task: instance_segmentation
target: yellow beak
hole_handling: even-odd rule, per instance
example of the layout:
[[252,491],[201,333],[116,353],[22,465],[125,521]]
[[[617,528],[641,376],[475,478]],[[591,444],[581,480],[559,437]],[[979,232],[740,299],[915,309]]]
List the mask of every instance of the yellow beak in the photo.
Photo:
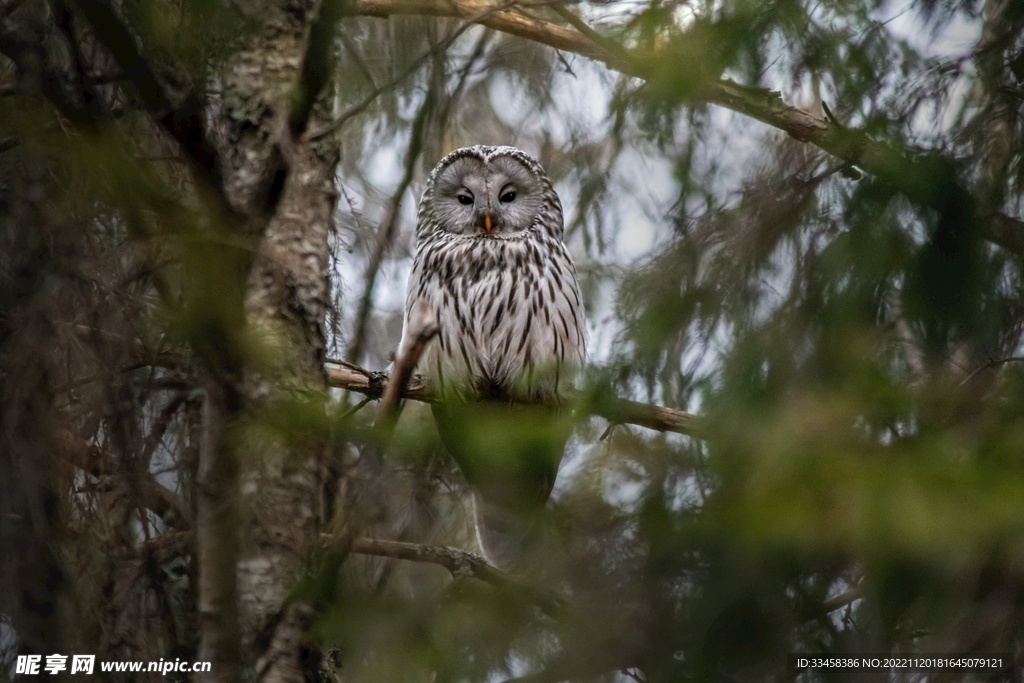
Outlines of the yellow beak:
[[484,226],[487,234],[490,234],[492,229],[492,223],[490,214],[485,214],[485,224]]

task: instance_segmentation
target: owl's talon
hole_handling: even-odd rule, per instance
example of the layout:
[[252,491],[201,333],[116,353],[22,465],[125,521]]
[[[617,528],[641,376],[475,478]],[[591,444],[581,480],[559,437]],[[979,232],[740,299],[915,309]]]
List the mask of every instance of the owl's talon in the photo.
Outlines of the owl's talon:
[[380,371],[370,371],[368,381],[370,387],[378,398],[382,395],[385,388],[390,377],[388,373]]

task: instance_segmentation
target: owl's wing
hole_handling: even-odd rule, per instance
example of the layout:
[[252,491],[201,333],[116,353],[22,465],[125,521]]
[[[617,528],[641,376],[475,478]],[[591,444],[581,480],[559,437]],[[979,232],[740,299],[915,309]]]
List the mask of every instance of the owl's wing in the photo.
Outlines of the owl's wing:
[[409,322],[413,307],[418,300],[424,300],[433,308],[439,332],[434,342],[428,346],[420,360],[417,370],[431,388],[441,396],[452,398],[467,398],[475,388],[476,379],[485,374],[484,364],[485,354],[475,337],[464,333],[470,327],[471,315],[469,298],[461,278],[453,273],[453,263],[458,263],[461,258],[470,259],[472,254],[462,254],[460,245],[436,242],[419,245],[408,282],[403,330],[403,344],[409,333]]

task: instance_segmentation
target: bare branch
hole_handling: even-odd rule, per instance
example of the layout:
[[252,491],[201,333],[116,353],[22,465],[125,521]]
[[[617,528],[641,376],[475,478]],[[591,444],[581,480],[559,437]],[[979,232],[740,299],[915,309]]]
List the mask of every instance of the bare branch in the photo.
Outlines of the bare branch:
[[454,576],[472,577],[499,587],[506,587],[514,582],[511,576],[487,563],[483,557],[463,550],[444,546],[430,546],[406,542],[368,538],[359,538],[352,541],[350,552],[359,554],[386,557],[416,562],[435,564],[445,567]]
[[[327,374],[329,386],[359,393],[375,400],[380,399],[383,394],[389,378],[388,373],[368,371],[356,365],[339,360],[329,360],[330,363],[337,364],[341,367],[326,366],[325,370]],[[402,398],[431,403],[435,402],[436,398],[425,386],[420,378],[413,377],[402,394]]]
[[830,613],[842,608],[863,597],[863,587],[858,585],[824,602],[823,606],[826,612]]
[[493,29],[521,37],[562,50],[576,53],[605,63],[615,70],[634,75],[631,65],[617,60],[578,32],[547,22],[534,19],[508,9],[493,6],[478,0],[355,0],[350,5],[352,13],[360,15],[385,18],[394,15],[420,15],[461,18],[471,20]]
[[438,333],[439,329],[435,312],[429,302],[420,298],[414,303],[408,322],[406,337],[403,341],[394,365],[394,371],[386,387],[378,408],[377,425],[378,435],[385,440],[390,434],[399,415],[399,405],[405,390],[409,384],[420,358],[428,345]]
[[612,423],[631,424],[662,432],[672,432],[694,436],[696,430],[697,416],[681,410],[619,398],[615,398],[610,401],[602,401],[593,406],[592,413],[608,420]]
[[[699,417],[685,411],[623,399],[597,400],[588,407],[588,413],[602,417],[614,423],[631,424],[658,431],[679,433],[692,436],[697,433]],[[387,373],[371,372],[353,364],[330,361],[342,367],[325,367],[329,386],[356,392],[375,399],[383,396],[388,377]],[[418,377],[413,377],[403,391],[402,398],[431,403],[436,402],[437,398]]]
[[977,368],[969,374],[960,382],[960,387],[966,384],[977,375],[985,370],[1000,366],[1007,363],[1024,361],[1024,357],[1020,356],[1013,356],[1004,358],[992,360],[984,364]]
[[548,615],[552,615],[561,607],[561,599],[549,592],[535,588],[500,570],[489,564],[480,556],[463,550],[442,546],[429,546],[405,542],[366,538],[352,540],[351,553],[376,556],[440,565],[444,567],[455,577],[469,577],[483,581],[500,589],[511,590],[523,595]]
[[550,5],[551,9],[565,20],[584,36],[610,54],[625,62],[630,61],[630,56],[627,50],[613,41],[606,38],[588,25],[562,4],[556,2]]

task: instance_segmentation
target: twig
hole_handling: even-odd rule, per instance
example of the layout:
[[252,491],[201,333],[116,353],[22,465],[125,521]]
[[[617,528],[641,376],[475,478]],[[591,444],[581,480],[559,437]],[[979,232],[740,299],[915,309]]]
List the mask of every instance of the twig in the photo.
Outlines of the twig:
[[847,606],[864,595],[862,586],[858,585],[826,601],[822,604],[827,614]]
[[345,31],[340,31],[338,34],[342,45],[349,56],[353,61],[361,74],[373,89],[377,90],[378,88],[370,70],[360,56],[356,47]]
[[455,577],[470,577],[490,584],[500,589],[514,591],[525,596],[549,616],[555,614],[561,606],[561,599],[551,593],[529,585],[489,564],[480,556],[463,550],[442,546],[429,546],[405,542],[366,538],[352,540],[351,553],[376,556],[440,565],[444,567]]
[[472,70],[475,65],[483,55],[489,42],[493,38],[494,32],[486,28],[481,34],[469,56],[459,71],[458,80],[450,95],[444,99],[444,102],[437,115],[438,129],[436,133],[438,139],[444,139],[449,125],[452,121],[451,112],[454,106],[458,103],[462,96]]
[[1014,356],[1005,358],[993,360],[980,366],[969,374],[960,383],[960,387],[966,384],[977,375],[985,370],[993,368],[1007,363],[1024,361],[1024,357],[1018,356]]
[[374,399],[366,397],[354,406],[345,411],[340,417],[341,420],[345,420],[352,416],[359,411]]
[[[663,432],[671,432],[694,436],[698,430],[699,417],[685,411],[623,399],[614,398],[596,402],[588,407],[588,413],[602,417],[614,423],[631,424]],[[381,398],[389,378],[386,373],[371,372],[353,364],[339,362],[341,367],[325,367],[330,386],[356,392],[372,398]],[[419,378],[413,377],[403,391],[401,398],[433,403],[438,400]]]
[[562,4],[553,2],[550,6],[553,11],[563,18],[578,31],[603,49],[625,62],[631,61],[632,57],[627,49],[610,39],[606,38],[588,25]]

